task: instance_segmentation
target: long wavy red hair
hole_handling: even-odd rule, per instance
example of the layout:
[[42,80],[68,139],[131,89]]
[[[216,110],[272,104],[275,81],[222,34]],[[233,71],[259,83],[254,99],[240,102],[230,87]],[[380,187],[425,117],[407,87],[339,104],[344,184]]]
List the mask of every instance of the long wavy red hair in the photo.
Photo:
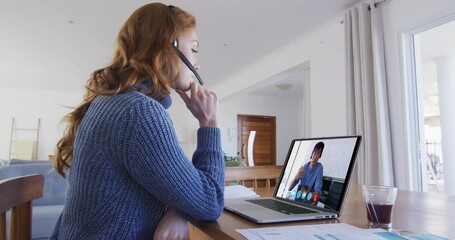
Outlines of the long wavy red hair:
[[111,63],[107,66],[93,72],[86,85],[86,91],[82,103],[71,112],[66,115],[64,119],[68,124],[63,136],[57,144],[56,158],[54,162],[54,166],[58,173],[65,177],[65,169],[70,169],[73,155],[73,148],[78,128],[81,121],[93,100],[100,95],[112,95],[124,93],[140,82],[150,81],[153,87],[149,95],[151,97],[166,96],[170,94],[170,83],[178,79],[181,71],[178,56],[173,49],[172,42],[180,34],[196,26],[195,18],[190,14],[177,7],[173,11],[166,5],[159,3],[153,3],[142,6],[129,17],[120,30],[117,37],[116,45]]

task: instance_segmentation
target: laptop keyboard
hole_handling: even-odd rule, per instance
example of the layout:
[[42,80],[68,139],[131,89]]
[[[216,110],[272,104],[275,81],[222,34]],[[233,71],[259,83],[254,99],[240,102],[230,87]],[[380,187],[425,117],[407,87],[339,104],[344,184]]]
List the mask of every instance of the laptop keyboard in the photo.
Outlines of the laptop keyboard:
[[272,199],[248,199],[250,200],[245,200],[247,201],[273,210],[276,211],[286,214],[291,215],[295,214],[316,213],[316,211],[302,207],[300,207],[283,202]]

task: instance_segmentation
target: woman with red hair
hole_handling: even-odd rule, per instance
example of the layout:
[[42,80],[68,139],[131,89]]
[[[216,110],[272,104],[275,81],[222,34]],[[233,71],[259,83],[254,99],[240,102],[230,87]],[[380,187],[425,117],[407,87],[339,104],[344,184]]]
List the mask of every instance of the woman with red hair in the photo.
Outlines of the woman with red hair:
[[[87,83],[86,94],[82,103],[65,117],[69,125],[57,146],[55,168],[62,175],[68,177],[68,190],[64,209],[56,225],[52,239],[144,239],[161,238],[187,238],[188,234],[185,219],[195,219],[203,221],[215,221],[223,210],[224,170],[219,128],[217,126],[217,96],[196,82],[200,79],[195,70],[200,67],[196,55],[200,44],[195,31],[196,23],[193,16],[179,8],[158,3],[151,3],[143,6],[135,11],[124,24],[118,35],[112,61],[109,65],[94,72]],[[170,92],[173,88],[180,95],[189,110],[199,122],[200,127],[197,132],[197,146],[191,162],[185,155],[179,144],[173,124],[166,110],[171,105]]]

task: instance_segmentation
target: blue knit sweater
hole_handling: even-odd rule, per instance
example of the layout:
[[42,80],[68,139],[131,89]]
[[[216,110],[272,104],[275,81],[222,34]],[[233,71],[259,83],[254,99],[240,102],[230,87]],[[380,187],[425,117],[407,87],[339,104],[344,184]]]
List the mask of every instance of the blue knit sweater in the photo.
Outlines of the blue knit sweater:
[[197,147],[191,162],[185,155],[179,144],[172,122],[166,110],[172,104],[169,96],[160,102],[143,94],[147,89],[142,87],[123,94],[112,96],[99,96],[92,102],[79,127],[74,145],[72,166],[68,178],[69,185],[64,210],[56,225],[52,239],[152,239],[155,230],[167,207],[173,209],[184,217],[207,221],[215,221],[220,215],[223,209],[224,169],[219,129],[214,127],[201,127],[197,133]]

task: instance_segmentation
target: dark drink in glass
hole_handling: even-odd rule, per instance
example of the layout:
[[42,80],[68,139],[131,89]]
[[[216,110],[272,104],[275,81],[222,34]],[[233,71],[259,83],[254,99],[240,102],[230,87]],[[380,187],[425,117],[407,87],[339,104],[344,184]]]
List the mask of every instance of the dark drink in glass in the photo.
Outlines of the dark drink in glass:
[[391,229],[393,204],[391,203],[367,203],[367,217],[370,227],[380,227],[386,229]]

